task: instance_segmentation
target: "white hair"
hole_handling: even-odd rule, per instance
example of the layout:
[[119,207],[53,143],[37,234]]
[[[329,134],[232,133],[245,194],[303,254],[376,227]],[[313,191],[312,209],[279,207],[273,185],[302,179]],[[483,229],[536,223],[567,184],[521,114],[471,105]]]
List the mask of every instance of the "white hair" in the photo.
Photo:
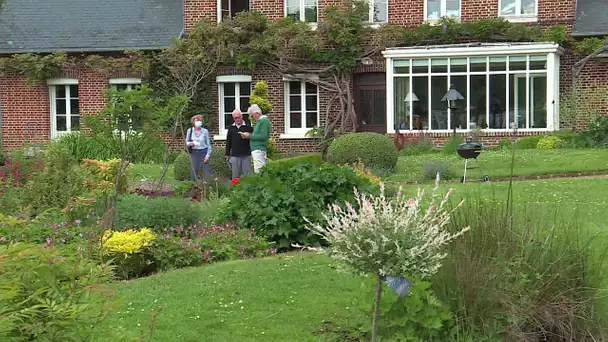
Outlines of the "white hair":
[[248,109],[248,113],[251,114],[257,113],[262,114],[262,110],[260,108],[257,104],[252,104]]
[[236,109],[232,111],[232,115],[234,116],[235,115],[242,114],[241,110],[240,109]]

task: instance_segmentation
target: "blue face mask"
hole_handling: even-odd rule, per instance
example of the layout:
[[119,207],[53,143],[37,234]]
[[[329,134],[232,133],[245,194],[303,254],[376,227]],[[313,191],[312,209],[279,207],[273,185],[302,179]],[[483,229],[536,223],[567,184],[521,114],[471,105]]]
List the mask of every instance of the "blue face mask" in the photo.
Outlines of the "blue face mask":
[[202,121],[195,121],[195,127],[199,128],[202,127]]

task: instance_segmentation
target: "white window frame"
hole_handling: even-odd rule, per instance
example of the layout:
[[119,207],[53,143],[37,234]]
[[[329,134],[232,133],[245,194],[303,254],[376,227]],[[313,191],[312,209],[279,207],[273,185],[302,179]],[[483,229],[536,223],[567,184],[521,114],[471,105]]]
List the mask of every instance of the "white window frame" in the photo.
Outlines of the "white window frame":
[[380,0],[367,0],[367,1],[369,5],[369,14],[368,12],[369,19],[368,21],[364,21],[364,23],[371,26],[375,28],[379,27],[379,25],[388,23],[389,4],[389,0],[383,0],[386,7],[387,19],[386,21],[374,21],[374,11],[376,3],[376,2]]
[[[308,112],[306,109],[306,95],[311,95],[306,93],[306,83],[314,84],[315,83],[305,81],[306,77],[299,77],[295,78],[288,76],[283,78],[284,86],[284,124],[285,122],[284,130],[285,134],[281,134],[280,138],[285,139],[295,139],[312,138],[306,133],[311,130],[313,127],[290,128],[290,101],[289,82],[300,82],[301,111],[302,123],[306,126],[306,113]],[[317,125],[320,125],[320,102],[319,89],[318,85],[315,85],[317,89],[316,93],[317,107],[316,114],[317,112]],[[319,78],[314,76],[313,80]]]
[[[300,14],[299,20],[306,23],[305,18],[306,1],[304,0],[299,0]],[[316,7],[317,11],[316,12],[317,16],[315,22],[308,22],[309,24],[315,28],[317,27],[319,20],[319,0],[316,0]],[[283,1],[284,9],[284,17],[288,17],[287,6],[287,1],[289,0],[285,0]]]
[[498,0],[498,16],[506,19],[512,22],[537,22],[538,18],[538,9],[539,1],[535,0],[535,12],[532,14],[520,14],[522,6],[522,0],[515,0],[515,6],[514,15],[503,15],[502,12],[503,5],[502,4],[504,0]]
[[[547,77],[546,96],[547,128],[520,128],[516,131],[531,132],[546,132],[559,130],[559,75],[560,57],[565,51],[558,44],[550,43],[531,43],[512,44],[506,43],[495,45],[470,47],[457,45],[446,48],[439,47],[415,48],[391,48],[382,52],[386,60],[387,86],[387,134],[395,134],[394,101],[394,84],[395,77],[404,76],[410,77],[410,90],[412,82],[411,72],[407,74],[395,74],[393,61],[411,58],[448,58],[448,66],[450,58],[461,58],[503,56],[525,56],[547,54],[545,73]],[[507,69],[503,71],[485,71],[485,75],[498,74],[525,73],[526,75],[542,73],[541,71],[527,69],[522,71],[510,71],[507,59]],[[512,128],[507,128],[510,112],[507,104],[506,112],[505,129],[488,128],[483,130],[487,132],[514,132]],[[446,133],[453,132],[453,129],[431,130],[413,130],[410,124],[410,130],[401,130],[410,133]],[[466,75],[468,81],[472,73],[467,66],[467,73],[430,73],[433,75],[448,76],[448,84],[450,75]],[[467,112],[467,127],[470,126],[470,95],[465,97]],[[463,133],[472,131],[468,127],[464,129],[458,129],[455,131]],[[450,127],[450,121],[451,115],[448,115],[448,127]],[[525,96],[529,97],[529,93]]]
[[[435,18],[429,19],[428,16],[428,1],[430,0],[424,0],[424,20],[427,22],[431,23],[435,23],[439,22],[442,18],[446,16],[447,12],[447,1],[445,0],[439,0],[441,1],[440,8],[440,13],[439,18]],[[462,0],[459,0],[459,16],[457,17],[451,18],[460,21],[460,19],[462,15]]]
[[[109,80],[109,84],[113,89],[117,89],[116,85],[125,85],[127,86],[127,90],[132,90],[135,86],[143,84],[141,78],[114,78]],[[130,133],[132,133],[136,131],[130,128]],[[129,124],[133,124],[130,118],[129,120]],[[125,132],[121,132],[122,136],[124,137]],[[144,133],[139,133],[140,137]],[[116,135],[118,132],[118,130],[115,130]]]
[[[222,0],[217,0],[217,7],[216,5],[217,11],[217,21],[218,23],[222,22]],[[229,14],[232,15],[231,1],[229,0],[228,2],[229,10]],[[250,7],[251,5],[251,4],[250,0],[248,0],[249,4]]]
[[[79,84],[78,79],[70,78],[57,78],[47,80],[47,84],[49,87],[50,115],[51,139],[59,137],[63,135],[79,131],[71,131],[71,103],[70,99],[72,99],[70,92],[71,91],[69,86]],[[57,132],[56,117],[56,92],[57,86],[66,86],[66,131]],[[79,96],[75,98],[78,99],[79,105],[80,107],[80,100]],[[80,109],[79,114],[80,116]]]
[[[237,108],[244,112],[248,108],[240,108],[240,87],[239,83],[246,82],[252,83],[252,77],[249,75],[229,75],[227,76],[217,76],[216,81],[218,89],[218,115],[219,119],[218,128],[218,134],[213,136],[213,140],[226,140],[227,134],[227,127],[225,127],[224,122],[225,109],[224,106],[224,83],[235,83],[235,104]],[[252,91],[250,88],[250,95]]]

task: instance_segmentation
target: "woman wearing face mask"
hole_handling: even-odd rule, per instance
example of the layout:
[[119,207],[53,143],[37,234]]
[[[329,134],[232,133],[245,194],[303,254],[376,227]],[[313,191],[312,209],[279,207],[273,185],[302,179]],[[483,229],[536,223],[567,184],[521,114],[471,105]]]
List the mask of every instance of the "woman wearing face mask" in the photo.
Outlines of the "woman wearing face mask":
[[188,129],[186,136],[186,145],[188,146],[188,150],[190,154],[191,164],[191,177],[193,181],[198,182],[197,172],[202,165],[205,178],[211,176],[211,172],[209,164],[209,160],[212,149],[208,130],[202,127],[202,122],[203,118],[202,115],[196,115],[191,118],[191,121],[194,127]]

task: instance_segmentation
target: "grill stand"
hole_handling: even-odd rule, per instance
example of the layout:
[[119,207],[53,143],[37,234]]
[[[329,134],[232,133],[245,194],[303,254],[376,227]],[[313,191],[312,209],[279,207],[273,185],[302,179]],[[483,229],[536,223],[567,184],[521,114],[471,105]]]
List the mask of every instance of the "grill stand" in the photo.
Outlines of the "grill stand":
[[[477,181],[489,182],[489,178],[487,174],[483,175],[483,177],[480,177],[483,173],[480,165],[477,159],[477,158],[465,158],[464,174],[462,178],[461,179],[461,183],[466,183],[467,178],[467,170],[476,169],[480,170],[479,171],[480,179]],[[476,166],[470,167],[468,165],[468,161],[469,159],[473,159],[475,162]]]

